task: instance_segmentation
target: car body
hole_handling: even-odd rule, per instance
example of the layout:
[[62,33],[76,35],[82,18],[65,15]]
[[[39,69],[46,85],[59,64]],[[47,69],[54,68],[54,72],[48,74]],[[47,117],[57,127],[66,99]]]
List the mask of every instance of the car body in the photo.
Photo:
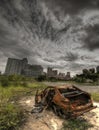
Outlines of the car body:
[[48,108],[52,109],[55,113],[56,114],[61,117],[68,118],[72,118],[77,117],[97,107],[95,106],[93,106],[93,101],[90,94],[89,93],[84,91],[73,85],[69,86],[64,86],[54,87],[50,86],[43,90],[41,92],[37,91],[35,97],[35,107],[32,111],[32,113],[38,112],[42,112],[43,110]]

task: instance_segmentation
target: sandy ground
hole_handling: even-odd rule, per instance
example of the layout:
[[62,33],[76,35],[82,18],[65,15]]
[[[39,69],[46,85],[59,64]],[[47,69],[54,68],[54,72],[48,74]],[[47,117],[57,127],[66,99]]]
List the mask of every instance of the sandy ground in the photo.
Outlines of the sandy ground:
[[97,106],[97,108],[89,112],[84,115],[84,118],[88,120],[88,122],[90,122],[93,126],[94,127],[89,129],[92,130],[99,130],[99,103],[94,103],[95,106]]
[[[52,111],[47,111],[46,109],[43,113],[39,114],[31,114],[30,111],[32,110],[34,102],[34,97],[30,96],[22,98],[19,102],[22,107],[24,108],[28,115],[28,117],[26,121],[20,129],[21,130],[61,130],[63,122],[64,122],[64,119],[61,119],[55,115]],[[83,117],[85,119],[93,125],[93,127],[88,130],[99,130],[99,103],[94,103],[94,105],[98,105],[96,106],[98,107],[90,112],[86,113]]]
[[46,111],[46,109],[43,113],[37,114],[32,114],[30,113],[33,107],[34,101],[34,97],[26,97],[28,98],[24,97],[26,98],[21,99],[19,102],[22,107],[25,108],[25,109],[28,114],[28,116],[27,120],[20,129],[21,130],[21,129],[24,130],[60,130],[62,126],[62,124],[64,120],[59,118],[60,117],[58,117],[51,111]]
[[[64,119],[61,119],[55,115],[52,111],[47,111],[46,109],[43,113],[37,114],[32,114],[30,113],[33,107],[34,103],[34,97],[32,96],[28,96],[23,98],[19,101],[19,104],[24,108],[27,113],[27,119],[26,121],[20,129],[21,130],[61,130],[61,129],[63,126]],[[85,114],[80,118],[83,118],[93,126],[92,128],[89,128],[89,130],[99,130],[99,103],[94,103],[95,106],[97,106],[97,108]],[[80,85],[78,86],[77,84],[77,87],[81,88],[81,89],[86,91],[89,92],[99,92],[99,86],[84,86]],[[49,82],[45,82],[46,85],[57,86],[66,85],[63,81],[63,83],[61,82],[57,83],[56,81],[55,83]],[[78,128],[77,130],[79,130]]]

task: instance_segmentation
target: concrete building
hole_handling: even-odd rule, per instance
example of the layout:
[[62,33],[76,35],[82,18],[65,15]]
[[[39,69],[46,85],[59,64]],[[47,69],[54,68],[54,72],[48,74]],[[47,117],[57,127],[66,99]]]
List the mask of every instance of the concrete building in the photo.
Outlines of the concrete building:
[[37,77],[41,75],[43,75],[43,70],[42,66],[38,65],[29,65],[29,63],[23,71],[22,70],[22,75],[28,76],[31,77]]
[[53,70],[53,68],[48,67],[47,72],[47,76],[50,77],[57,77],[58,71],[57,70]]
[[65,73],[59,73],[58,78],[59,79],[63,80],[64,78],[65,80]]
[[26,66],[28,63],[28,62],[27,58],[21,59],[23,60],[17,59],[8,58],[8,59],[5,72],[6,75],[18,74],[19,76],[21,74],[22,70],[24,70]]
[[28,64],[28,62],[27,58],[23,58],[22,60],[18,59],[16,59],[8,58],[7,65],[6,64],[5,74],[7,75],[11,75],[15,74],[18,75],[22,75],[29,76],[38,77],[38,76],[43,74],[43,70],[42,66],[38,65],[32,65]]
[[66,80],[70,80],[71,78],[71,73],[69,72],[67,72],[67,74],[65,78]]
[[70,72],[67,72],[67,74],[63,73],[59,72],[61,73],[58,73],[58,70],[53,70],[53,68],[48,67],[47,70],[47,75],[45,76],[50,77],[51,77],[61,80],[70,80],[71,79],[71,75]]

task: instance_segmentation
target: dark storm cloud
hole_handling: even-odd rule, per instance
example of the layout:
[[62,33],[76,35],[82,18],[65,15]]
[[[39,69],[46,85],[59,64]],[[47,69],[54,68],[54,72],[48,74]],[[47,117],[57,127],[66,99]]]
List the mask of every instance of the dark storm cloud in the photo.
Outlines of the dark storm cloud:
[[85,66],[84,64],[76,63],[72,63],[74,64],[70,64],[69,67],[70,68],[72,68],[72,70],[78,70],[78,68],[82,70]]
[[[54,39],[54,34],[55,30],[53,29],[51,24],[50,21],[47,22],[44,17],[39,10],[36,4],[35,0],[20,0],[20,2],[19,6],[16,0],[8,0],[10,1],[5,0],[1,0],[0,3],[0,51],[4,51],[4,54],[9,57],[10,56],[13,54],[14,55],[18,57],[29,56],[34,55],[34,56],[36,55],[40,57],[42,56],[37,52],[34,49],[33,51],[34,46],[36,46],[34,42],[36,38],[40,40],[40,38]],[[19,7],[20,4],[21,10]]]
[[49,63],[53,63],[55,61],[52,59],[45,58],[42,60],[49,62]]
[[[87,60],[92,61],[92,59],[91,58],[83,57],[80,56],[84,55],[89,54],[89,50],[93,50],[99,48],[98,43],[99,39],[98,38],[99,34],[98,32],[99,28],[94,26],[89,29],[84,28],[82,17],[82,13],[79,13],[83,10],[85,11],[84,13],[86,14],[86,9],[94,9],[98,8],[98,0],[43,0],[37,0],[38,2],[37,4],[35,0],[0,0],[0,64],[1,66],[5,64],[6,63],[7,57],[20,58],[27,57],[31,64],[40,64],[46,68],[46,67],[50,66],[59,69],[76,71],[78,69],[82,69],[84,65],[85,67],[86,61]],[[72,40],[75,39],[82,38],[81,35],[85,35],[82,33],[85,32],[87,33],[86,39],[85,36],[83,39],[79,40],[79,44],[80,45],[76,44],[77,40]],[[85,37],[85,40],[83,44],[83,46],[81,49],[80,47]],[[83,48],[88,48],[84,51],[87,51],[87,53],[83,52]],[[78,48],[77,52],[73,49],[78,47]],[[98,57],[94,60],[98,61]],[[82,62],[83,63],[79,64],[81,60]],[[80,17],[78,19],[78,13]],[[95,55],[96,57],[97,53],[96,51]],[[78,52],[81,50],[81,53]],[[42,1],[44,2],[46,3],[42,3]]]
[[93,60],[93,58],[89,56],[83,55],[79,58],[83,61],[86,60]]
[[97,6],[99,2],[98,0],[93,1],[95,0],[44,0],[47,4],[47,6],[51,9],[53,9],[56,13],[57,14],[58,9],[62,12],[64,12],[68,14],[68,13],[73,14],[78,13],[81,9],[92,8],[97,8]]
[[93,50],[99,49],[99,25],[94,25],[93,27],[89,27],[86,32],[87,32],[87,36],[84,41],[84,46],[82,46],[92,51]]
[[14,34],[13,30],[10,29],[12,28],[8,28],[2,24],[0,24],[0,51],[2,51],[5,57],[6,56],[13,56],[13,55],[18,57],[21,58],[19,57],[29,56],[30,54],[30,49],[29,51],[26,47],[25,49],[23,45],[23,47],[20,45],[16,35]]
[[61,60],[62,60],[70,62],[78,60],[79,56],[77,53],[69,52],[67,52],[65,56],[61,56],[60,59]]

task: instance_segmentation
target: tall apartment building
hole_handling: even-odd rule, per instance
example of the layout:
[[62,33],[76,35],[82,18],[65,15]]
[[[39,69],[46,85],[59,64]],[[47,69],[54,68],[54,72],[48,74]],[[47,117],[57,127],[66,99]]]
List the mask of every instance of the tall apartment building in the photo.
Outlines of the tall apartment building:
[[67,72],[66,77],[65,76],[66,80],[70,80],[71,78],[71,73],[69,72]]
[[21,59],[23,60],[17,59],[8,58],[7,64],[6,67],[5,74],[9,75],[16,74],[20,75],[22,71],[23,70],[24,70],[26,66],[28,63],[28,62],[27,58]]
[[43,75],[43,69],[41,65],[31,65],[27,64],[26,68],[22,71],[22,75],[28,76],[37,77],[41,75]]
[[8,58],[7,65],[6,64],[5,74],[7,75],[11,75],[15,74],[18,75],[22,75],[29,76],[38,77],[38,76],[43,74],[43,70],[42,66],[38,65],[32,65],[28,64],[28,62],[27,58],[23,58],[22,60],[18,59],[16,59]]
[[50,77],[57,77],[58,71],[57,70],[53,70],[53,68],[49,67],[47,69],[47,76]]

